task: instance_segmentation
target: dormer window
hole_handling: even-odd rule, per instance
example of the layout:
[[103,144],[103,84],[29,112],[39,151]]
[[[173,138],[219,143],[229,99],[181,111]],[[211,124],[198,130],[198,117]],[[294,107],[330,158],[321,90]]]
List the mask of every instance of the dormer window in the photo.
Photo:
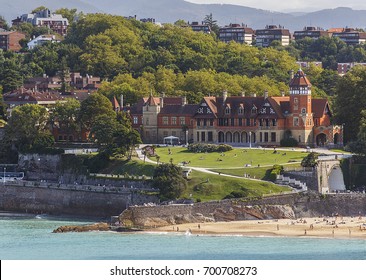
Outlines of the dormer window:
[[302,108],[301,111],[302,114],[306,114],[306,108]]
[[258,113],[257,112],[257,108],[254,104],[251,110],[251,113],[254,114]]
[[238,110],[238,114],[241,115],[245,114],[244,113],[244,108],[242,104],[241,104]]
[[225,108],[225,114],[228,114],[226,115],[230,114],[231,110],[229,105],[228,104]]

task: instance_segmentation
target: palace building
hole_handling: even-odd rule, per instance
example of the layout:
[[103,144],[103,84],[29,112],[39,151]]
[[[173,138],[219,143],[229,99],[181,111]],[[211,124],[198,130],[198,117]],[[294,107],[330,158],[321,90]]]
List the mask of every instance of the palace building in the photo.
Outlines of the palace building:
[[238,146],[279,146],[282,139],[291,137],[297,140],[300,146],[322,146],[343,145],[343,127],[338,125],[332,125],[330,119],[332,114],[327,99],[313,99],[311,93],[311,83],[301,69],[291,77],[289,96],[269,97],[267,91],[263,97],[251,96],[229,96],[225,91],[221,97],[204,97],[199,104],[187,104],[185,98],[175,97],[153,97],[145,98],[133,106],[129,108],[132,119],[133,127],[140,131],[144,143],[163,143],[164,138],[170,136],[178,137],[182,143],[225,143]]

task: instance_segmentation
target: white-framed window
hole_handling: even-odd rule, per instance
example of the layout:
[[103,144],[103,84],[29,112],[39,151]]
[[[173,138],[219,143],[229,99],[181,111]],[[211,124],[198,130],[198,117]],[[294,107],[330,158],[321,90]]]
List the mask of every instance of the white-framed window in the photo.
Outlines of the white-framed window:
[[163,125],[168,125],[168,117],[163,117]]
[[241,115],[245,114],[244,113],[244,107],[242,106],[240,106],[238,110],[238,114]]
[[227,106],[225,109],[225,114],[230,114],[231,109],[230,111],[230,107]]
[[299,126],[299,118],[298,117],[294,117],[293,121],[293,125],[295,126]]
[[185,117],[180,117],[180,125],[185,125]]
[[133,124],[138,124],[138,118],[139,117],[135,116],[133,118]]
[[257,107],[254,105],[251,110],[252,115],[253,114],[256,114],[257,112]]
[[171,117],[171,123],[172,125],[176,125],[177,121],[177,118],[175,117]]

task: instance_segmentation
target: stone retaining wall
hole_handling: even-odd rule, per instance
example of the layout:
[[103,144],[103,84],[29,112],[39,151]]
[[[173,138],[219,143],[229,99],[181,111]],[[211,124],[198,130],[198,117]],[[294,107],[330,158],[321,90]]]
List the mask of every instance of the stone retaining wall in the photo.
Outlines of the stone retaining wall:
[[0,186],[0,210],[7,211],[25,212],[34,213],[62,214],[87,216],[108,217],[119,214],[130,205],[138,205],[150,202],[158,202],[158,198],[154,196],[146,195],[138,191],[132,190],[125,190],[120,192],[100,191],[94,190],[89,191],[74,189],[50,188],[41,186],[37,187],[23,186]]
[[143,227],[161,226],[191,222],[244,220],[251,219],[268,219],[291,218],[327,216],[331,216],[336,214],[344,216],[351,216],[366,215],[366,194],[345,194],[323,195],[315,193],[297,193],[244,201],[236,200],[230,200],[216,201],[186,205],[144,206],[130,207],[120,215],[120,221],[126,224]]

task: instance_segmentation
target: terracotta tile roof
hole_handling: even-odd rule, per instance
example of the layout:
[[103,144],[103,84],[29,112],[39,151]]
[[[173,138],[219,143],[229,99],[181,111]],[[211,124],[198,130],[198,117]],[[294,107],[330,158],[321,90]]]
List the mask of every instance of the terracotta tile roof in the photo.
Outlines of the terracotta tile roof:
[[312,109],[314,116],[314,118],[320,118],[324,116],[325,114],[329,114],[331,116],[332,114],[329,107],[328,101],[325,99],[312,99]]
[[157,98],[154,98],[151,94],[146,103],[150,106],[157,106],[158,104],[155,99]]
[[288,96],[282,96],[280,97],[271,97],[271,101],[272,100],[277,103],[279,107],[282,114],[286,114],[290,112],[290,97]]
[[311,83],[310,82],[303,71],[300,68],[294,76],[290,83],[290,87],[311,87]]
[[114,95],[112,102],[113,109],[115,110],[119,108],[120,108],[120,106],[115,96]]

